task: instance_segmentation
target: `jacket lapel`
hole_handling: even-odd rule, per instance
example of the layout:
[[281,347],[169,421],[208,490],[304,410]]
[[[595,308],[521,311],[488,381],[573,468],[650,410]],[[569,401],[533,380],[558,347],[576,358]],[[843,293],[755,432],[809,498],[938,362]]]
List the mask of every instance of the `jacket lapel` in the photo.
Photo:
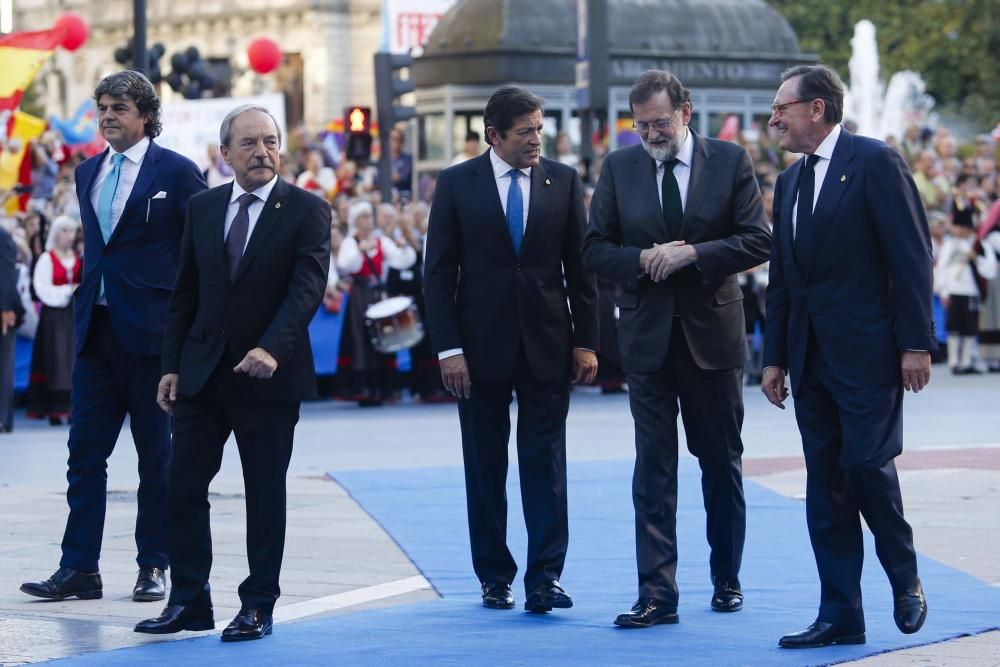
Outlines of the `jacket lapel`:
[[512,254],[514,253],[513,242],[507,229],[506,218],[500,199],[489,151],[488,149],[483,155],[476,159],[474,175],[474,186],[477,194],[484,206],[484,212],[488,227],[496,229],[500,232]]
[[232,197],[233,186],[231,182],[223,186],[220,186],[216,197],[204,214],[206,224],[202,225],[194,224],[203,228],[208,235],[206,246],[208,250],[208,256],[213,260],[210,265],[222,267],[224,273],[228,271],[224,242],[225,232],[225,221],[229,203]]
[[682,238],[686,238],[688,229],[694,218],[694,211],[698,210],[708,188],[712,181],[716,166],[712,162],[712,157],[714,152],[708,142],[698,136],[693,130],[690,130],[694,142],[686,202],[682,223]]
[[146,207],[146,195],[156,176],[158,169],[157,164],[160,159],[162,150],[154,141],[150,140],[150,144],[144,157],[137,177],[125,206],[118,224],[117,224],[109,242],[113,241],[124,228],[124,223],[132,210],[137,206]]
[[[652,237],[666,239],[670,238],[663,215],[662,206],[660,202],[659,187],[657,181],[657,162],[641,147],[635,154],[635,176],[636,192],[641,194],[644,200],[644,206],[649,213],[649,223],[656,232]],[[629,187],[626,182],[622,187]]]
[[551,177],[541,159],[538,165],[531,169],[531,187],[527,221],[522,242],[522,251],[531,236],[537,235],[536,228],[542,224],[542,211],[546,210],[551,188]]
[[803,259],[803,270],[808,275],[822,254],[821,250],[829,237],[831,229],[836,223],[834,215],[841,199],[851,182],[853,174],[849,164],[854,158],[853,136],[845,130],[841,130],[841,135],[838,140],[820,190],[811,222],[815,236],[814,241]]
[[277,224],[283,212],[290,187],[286,181],[279,176],[254,228],[239,264],[233,285],[244,275],[248,267],[264,245],[268,236]]
[[81,218],[83,222],[92,221],[98,228],[96,236],[104,246],[103,234],[99,231],[100,223],[92,204],[91,195],[96,180],[104,161],[107,157],[110,147],[106,147],[104,151],[84,165],[89,172],[81,170],[81,182],[84,186],[80,191]]

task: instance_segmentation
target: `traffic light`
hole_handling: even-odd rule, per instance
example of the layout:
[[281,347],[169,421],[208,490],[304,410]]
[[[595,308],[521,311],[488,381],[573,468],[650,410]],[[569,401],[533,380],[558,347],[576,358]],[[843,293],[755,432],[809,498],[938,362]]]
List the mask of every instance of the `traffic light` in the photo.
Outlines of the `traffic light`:
[[414,61],[410,54],[394,54],[381,52],[374,55],[376,95],[381,153],[379,161],[379,183],[384,201],[391,201],[391,190],[392,186],[391,175],[390,134],[395,125],[399,122],[411,119],[416,116],[416,109],[411,106],[399,106],[395,104],[396,98],[414,90],[415,86],[413,80],[396,78],[396,70],[410,68]]
[[360,166],[366,166],[371,158],[372,139],[371,130],[371,107],[352,106],[345,109],[344,113],[346,141],[345,153],[347,158]]

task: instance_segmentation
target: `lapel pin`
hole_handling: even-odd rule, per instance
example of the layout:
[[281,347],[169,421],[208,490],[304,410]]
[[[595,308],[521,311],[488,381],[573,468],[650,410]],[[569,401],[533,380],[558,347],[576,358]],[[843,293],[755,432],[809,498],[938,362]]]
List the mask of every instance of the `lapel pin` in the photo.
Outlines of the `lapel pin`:
[[546,178],[544,182],[546,186],[551,185],[551,180],[548,178]]
[[281,202],[277,202],[275,205],[276,210],[281,208]]
[[845,182],[847,179],[846,175],[842,175],[840,179],[841,182]]

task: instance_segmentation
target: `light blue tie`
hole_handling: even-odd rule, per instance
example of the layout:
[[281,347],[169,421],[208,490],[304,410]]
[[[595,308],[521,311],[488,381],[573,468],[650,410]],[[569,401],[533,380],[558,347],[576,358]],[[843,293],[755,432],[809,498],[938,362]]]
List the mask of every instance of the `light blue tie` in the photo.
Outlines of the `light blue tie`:
[[507,223],[508,227],[516,254],[519,254],[524,232],[523,213],[523,199],[521,190],[518,183],[518,178],[522,175],[520,171],[512,169],[508,173],[511,179],[511,183],[508,191],[506,211]]
[[[104,242],[108,242],[113,230],[113,205],[121,171],[121,164],[125,156],[121,153],[115,153],[112,157],[112,169],[103,182],[99,197],[97,215]],[[105,293],[103,276],[99,286],[98,299],[103,298]]]
[[99,224],[105,244],[109,241],[113,228],[113,205],[121,171],[121,164],[125,156],[121,153],[117,153],[112,156],[112,169],[103,182],[99,197],[97,214]]

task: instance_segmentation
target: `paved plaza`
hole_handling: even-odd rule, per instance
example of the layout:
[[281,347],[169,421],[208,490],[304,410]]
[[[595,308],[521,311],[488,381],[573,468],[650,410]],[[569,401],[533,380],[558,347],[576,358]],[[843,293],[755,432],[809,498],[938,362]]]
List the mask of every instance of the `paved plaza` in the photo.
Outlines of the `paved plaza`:
[[[322,401],[304,405],[289,475],[288,534],[282,578],[282,595],[275,613],[279,625],[305,619],[433,599],[437,593],[382,527],[333,480],[338,471],[454,467],[462,464],[455,406],[403,404],[376,410],[360,410],[351,405]],[[109,506],[101,566],[105,597],[97,601],[43,602],[18,592],[20,581],[47,577],[56,567],[66,514],[65,487],[66,429],[19,419],[15,432],[0,440],[0,665],[27,663],[166,640],[131,632],[135,621],[158,614],[160,603],[132,603],[130,595],[135,576],[133,528],[135,519],[136,455],[126,428],[109,466]],[[907,515],[913,525],[919,552],[996,587],[1000,584],[1000,375],[954,378],[936,366],[930,389],[916,396],[908,395],[905,404],[905,454],[898,460]],[[767,404],[756,388],[746,388],[745,471],[748,478],[789,498],[804,498],[805,474],[792,410],[780,411]],[[237,610],[236,586],[246,573],[242,476],[235,447],[229,447],[211,498],[215,557],[212,579],[217,623],[225,624]],[[573,395],[568,426],[569,461],[626,460],[633,456],[631,422],[626,396],[580,392]],[[864,659],[864,665],[951,665],[1000,666],[1000,631]],[[928,590],[930,614],[934,613],[934,590]],[[802,621],[808,624],[812,610],[804,610]],[[619,609],[608,609],[608,624]],[[775,628],[775,638],[791,629]],[[166,639],[193,636],[186,632]],[[580,599],[587,591],[573,590]]]

